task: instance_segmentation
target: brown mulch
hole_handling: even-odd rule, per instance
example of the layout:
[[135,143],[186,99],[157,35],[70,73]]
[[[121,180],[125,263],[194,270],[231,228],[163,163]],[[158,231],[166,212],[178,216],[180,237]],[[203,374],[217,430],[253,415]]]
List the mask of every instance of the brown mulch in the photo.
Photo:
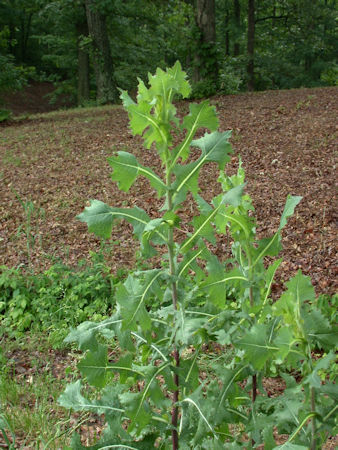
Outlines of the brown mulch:
[[[89,250],[99,250],[99,241],[87,232],[86,225],[75,220],[75,216],[81,212],[89,199],[95,198],[116,206],[138,206],[145,209],[151,216],[156,216],[161,203],[155,196],[145,179],[139,179],[128,194],[119,191],[116,184],[110,181],[110,168],[106,159],[113,151],[123,149],[134,153],[143,164],[151,166],[160,173],[160,163],[152,150],[143,150],[141,138],[134,138],[128,128],[128,118],[122,107],[105,107],[94,110],[80,110],[71,113],[61,112],[12,123],[0,129],[0,264],[11,266],[32,264],[36,270],[42,270],[59,258],[70,265],[88,255]],[[304,198],[283,232],[283,262],[273,289],[279,291],[284,281],[301,269],[305,274],[310,275],[317,292],[333,294],[337,286],[336,279],[337,271],[335,174],[337,129],[337,88],[331,87],[213,97],[211,101],[217,107],[221,130],[233,129],[232,143],[236,153],[241,155],[248,180],[247,190],[253,198],[261,236],[269,236],[277,229],[287,194],[300,195]],[[121,224],[114,229],[112,239],[115,243],[109,259],[113,269],[133,264],[136,244],[131,235],[129,226]],[[209,201],[219,190],[216,167],[212,164],[202,170],[200,184],[202,195]],[[24,204],[31,200],[34,206],[30,223],[18,196]],[[233,157],[227,168],[229,174],[234,173],[238,165],[237,157]],[[227,240],[223,239],[217,251],[220,255],[228,252]],[[187,222],[191,217],[191,208],[187,201],[182,213]],[[187,101],[177,105],[182,113],[188,110]],[[27,250],[27,235],[30,244]]]

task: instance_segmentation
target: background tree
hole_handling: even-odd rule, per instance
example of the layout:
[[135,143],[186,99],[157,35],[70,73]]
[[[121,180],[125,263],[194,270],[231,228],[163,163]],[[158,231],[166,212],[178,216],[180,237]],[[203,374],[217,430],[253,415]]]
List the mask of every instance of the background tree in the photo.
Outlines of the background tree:
[[77,103],[80,105],[90,100],[90,67],[89,58],[88,43],[89,35],[88,24],[86,19],[85,8],[84,4],[82,4],[82,14],[79,14],[78,18],[76,22],[76,30],[78,41],[77,40],[78,56],[78,80],[77,99]]
[[247,41],[248,63],[247,67],[248,77],[248,90],[253,92],[254,88],[254,54],[255,32],[255,0],[248,0],[248,37]]
[[0,90],[20,87],[30,78],[39,81],[53,81],[56,85],[55,95],[62,94],[72,98],[75,103],[82,104],[89,101],[112,102],[117,100],[117,86],[133,91],[137,83],[137,77],[144,78],[157,67],[167,67],[179,59],[191,78],[195,79],[193,95],[201,97],[210,95],[216,92],[233,93],[239,90],[293,88],[303,86],[319,86],[337,83],[336,43],[335,24],[336,4],[334,0],[259,0],[171,0],[45,0],[0,0],[0,65],[1,73]]
[[97,99],[99,103],[103,103],[116,102],[118,98],[118,93],[114,77],[114,68],[107,28],[105,15],[103,9],[97,1],[93,0],[85,0],[85,4],[86,12],[89,34],[92,40],[92,58],[96,81],[97,93]]
[[240,44],[237,38],[240,32],[241,22],[241,14],[240,1],[238,0],[234,0],[234,19],[236,28],[235,29],[235,34],[234,45],[233,54],[235,57],[240,55]]
[[196,7],[195,12],[196,24],[199,32],[197,41],[195,62],[194,83],[208,80],[211,84],[210,88],[211,92],[217,90],[218,76],[218,63],[216,41],[216,31],[215,8],[215,0],[196,0]]

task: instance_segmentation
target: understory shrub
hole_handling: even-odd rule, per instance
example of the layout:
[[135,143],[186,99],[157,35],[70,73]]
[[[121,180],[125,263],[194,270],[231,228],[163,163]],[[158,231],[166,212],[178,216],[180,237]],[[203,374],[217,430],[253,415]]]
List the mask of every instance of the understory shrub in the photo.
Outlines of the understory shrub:
[[4,122],[11,119],[12,115],[11,111],[6,109],[0,109],[0,122]]
[[218,92],[222,94],[235,94],[239,92],[245,85],[246,75],[243,70],[243,65],[240,57],[229,57],[229,56],[225,58],[224,62],[220,68],[219,75],[219,87]]
[[[132,271],[114,292],[115,309],[112,315],[99,323],[87,321],[72,330],[66,339],[66,343],[76,343],[85,354],[77,366],[84,379],[69,384],[59,399],[60,405],[78,411],[87,411],[105,416],[106,424],[100,440],[88,448],[165,449],[224,449],[255,448],[264,444],[265,449],[319,449],[330,434],[335,433],[336,391],[332,377],[337,339],[336,328],[322,312],[309,278],[299,272],[286,284],[287,290],[273,303],[270,294],[275,274],[282,261],[276,258],[281,249],[282,231],[301,198],[288,195],[279,226],[273,235],[262,239],[257,239],[253,205],[249,195],[245,193],[245,173],[240,161],[237,173],[230,177],[223,171],[231,156],[230,131],[219,132],[216,111],[207,101],[189,104],[189,113],[182,119],[177,118],[174,99],[180,96],[188,97],[191,89],[178,61],[173,67],[149,76],[149,88],[139,79],[137,103],[123,90],[120,96],[128,113],[132,132],[143,137],[146,149],[155,148],[162,162],[163,173],[160,177],[152,168],[141,165],[132,153],[121,151],[107,159],[113,169],[112,178],[121,190],[128,191],[139,175],[146,178],[164,204],[157,217],[152,218],[137,206],[127,209],[110,206],[95,199],[78,217],[99,237],[109,238],[116,221],[125,220],[131,224],[145,261],[164,248],[162,262],[154,267]],[[212,162],[220,169],[219,182],[223,192],[208,203],[199,192],[198,181],[201,168]],[[212,252],[218,234],[228,234],[232,252],[231,260],[221,260]],[[188,193],[199,212],[187,225],[178,212],[185,208]],[[286,385],[283,394],[271,396],[265,382],[268,376]],[[74,433],[71,449],[84,449],[79,435]],[[289,435],[284,444],[278,446],[277,433]],[[207,359],[205,354],[215,344],[221,354],[210,352]],[[189,158],[191,147],[199,151],[199,157]],[[200,129],[209,130],[203,135],[197,134]],[[110,352],[118,344],[120,352]]]

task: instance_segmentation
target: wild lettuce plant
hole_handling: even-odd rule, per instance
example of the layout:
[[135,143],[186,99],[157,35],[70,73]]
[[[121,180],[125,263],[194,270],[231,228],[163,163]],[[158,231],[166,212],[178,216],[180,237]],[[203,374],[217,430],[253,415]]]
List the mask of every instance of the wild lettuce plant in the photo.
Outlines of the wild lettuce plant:
[[[83,377],[95,390],[95,395],[83,395],[83,382],[79,380],[69,385],[59,399],[60,404],[76,411],[89,411],[105,415],[106,425],[100,441],[91,448],[126,448],[130,449],[169,448],[215,449],[232,448],[246,448],[264,443],[267,449],[278,448],[274,438],[275,429],[290,434],[289,448],[302,448],[310,442],[314,449],[319,433],[331,429],[335,403],[331,397],[332,384],[326,384],[326,391],[319,381],[332,361],[332,327],[318,312],[307,314],[313,294],[306,277],[299,274],[289,283],[287,292],[273,305],[270,298],[271,285],[281,259],[266,266],[263,259],[267,256],[276,256],[281,248],[281,232],[301,198],[288,196],[278,231],[271,237],[257,241],[251,198],[244,192],[244,171],[240,163],[238,174],[228,178],[223,172],[233,150],[229,142],[231,131],[219,132],[216,111],[207,101],[190,105],[188,114],[182,119],[178,118],[174,100],[177,96],[188,97],[191,88],[178,61],[173,67],[149,76],[149,88],[139,79],[137,102],[133,101],[124,90],[120,96],[128,113],[132,132],[143,137],[146,149],[154,148],[161,159],[163,172],[161,177],[152,168],[141,165],[132,153],[121,151],[107,160],[113,169],[112,178],[122,190],[128,191],[139,175],[146,178],[164,204],[158,216],[153,219],[141,208],[116,208],[94,199],[79,217],[97,237],[109,238],[116,221],[125,220],[131,224],[144,258],[149,258],[161,250],[162,257],[160,265],[143,271],[131,271],[125,283],[116,290],[116,313],[101,323],[85,322],[70,332],[66,342],[74,342],[86,353],[78,366]],[[201,168],[208,163],[215,163],[220,171],[221,192],[209,204],[199,193],[198,179]],[[265,375],[274,376],[284,371],[287,384],[286,400],[267,397],[263,383]],[[230,233],[233,241],[231,260],[220,261],[211,250],[218,233]],[[218,342],[231,358],[216,358],[201,371],[202,355],[210,341]],[[189,195],[196,203],[198,214],[192,219],[188,233],[181,226],[180,209]],[[312,363],[311,353],[314,341],[328,352],[318,363]],[[303,385],[310,387],[305,395],[289,373],[296,366],[304,378]],[[292,415],[286,412],[289,395],[293,396],[295,389],[301,398],[292,400]],[[74,435],[72,449],[82,448],[79,435]],[[119,356],[109,354],[113,342],[119,345]],[[188,159],[192,148],[199,150],[199,158]],[[323,412],[319,412],[317,405],[320,397],[325,397]],[[307,425],[310,420],[312,429],[308,435]],[[204,135],[197,134],[200,129],[207,129]]]

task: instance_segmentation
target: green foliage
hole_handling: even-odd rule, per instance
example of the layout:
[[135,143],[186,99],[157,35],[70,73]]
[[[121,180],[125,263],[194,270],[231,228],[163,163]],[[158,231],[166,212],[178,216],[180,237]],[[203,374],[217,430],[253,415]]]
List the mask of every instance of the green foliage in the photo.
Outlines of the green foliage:
[[204,79],[195,83],[194,83],[192,92],[191,97],[193,99],[197,99],[206,98],[216,94],[217,90],[217,86],[213,80]]
[[245,78],[245,74],[243,72],[243,67],[241,67],[241,63],[239,58],[226,57],[223,64],[220,69],[219,78],[219,92],[225,94],[233,94],[238,93],[241,89],[242,91]]
[[[138,163],[133,155],[121,152],[108,159],[113,169],[113,178],[123,190],[128,191],[139,175],[146,177],[163,200],[163,207],[157,218],[151,218],[140,208],[124,209],[111,207],[95,199],[78,217],[98,236],[108,237],[116,221],[125,220],[132,225],[145,260],[162,248],[163,259],[155,267],[131,271],[125,282],[115,290],[116,308],[111,316],[100,323],[84,322],[67,336],[66,342],[76,343],[85,354],[78,367],[84,379],[93,389],[93,395],[86,395],[83,380],[70,384],[59,398],[59,404],[77,411],[90,411],[105,415],[106,427],[99,443],[90,448],[124,447],[133,448],[247,448],[249,444],[243,441],[243,433],[255,445],[268,444],[270,449],[277,448],[273,431],[289,434],[289,448],[317,448],[333,430],[335,405],[333,383],[327,380],[332,368],[337,337],[336,329],[315,303],[314,291],[309,279],[300,272],[287,283],[287,290],[274,305],[270,296],[271,286],[281,260],[270,261],[281,251],[281,233],[302,197],[288,196],[278,229],[272,236],[257,240],[252,201],[244,192],[245,174],[240,161],[237,174],[229,178],[223,171],[232,151],[229,141],[230,132],[218,132],[216,111],[206,102],[191,104],[189,113],[182,119],[177,116],[173,99],[180,95],[187,98],[191,89],[178,61],[173,67],[149,76],[149,88],[140,79],[136,103],[122,90],[121,97],[129,116],[132,132],[142,136],[146,148],[155,147],[163,163],[162,177]],[[198,185],[199,170],[207,163],[215,163],[219,166],[222,192],[209,203],[200,195]],[[228,232],[232,240],[232,259],[220,261],[211,251],[217,236]],[[189,232],[182,228],[179,214],[189,193],[199,211],[189,224]],[[264,377],[281,375],[286,383],[285,393],[270,398],[263,384]],[[206,368],[202,352],[211,341],[229,350],[229,358],[211,358]],[[112,359],[109,350],[113,343],[119,346],[120,354]],[[75,434],[72,444],[73,449],[84,448]],[[291,374],[297,368],[302,381],[298,384]],[[198,149],[200,157],[190,158],[191,148]],[[311,355],[319,349],[321,353],[314,362]],[[202,138],[198,128],[209,128]],[[180,136],[178,143],[172,136]]]
[[[112,75],[117,85],[132,92],[137,88],[136,73],[144,80],[149,70],[173,64],[176,59],[182,60],[190,76],[199,72],[199,78],[193,86],[192,98],[204,98],[217,93],[232,94],[244,89],[247,81],[247,9],[245,1],[216,0],[216,38],[213,44],[202,42],[196,24],[197,6],[192,1],[176,0],[165,2],[142,0],[115,1],[93,0],[98,9],[104,12],[110,49],[114,63]],[[29,78],[53,80],[57,85],[51,101],[60,96],[74,102],[77,96],[79,73],[88,73],[90,95],[81,104],[92,101],[95,96],[95,80],[92,59],[85,68],[79,61],[79,50],[92,57],[92,39],[89,35],[83,2],[66,0],[5,0],[0,3],[0,93],[5,89],[17,89],[23,86]],[[336,43],[336,4],[331,0],[287,0],[276,2],[262,0],[255,5],[255,88],[259,90],[329,85],[337,84]],[[235,3],[240,8],[237,15]]]
[[11,111],[4,109],[0,109],[0,122],[3,122],[8,120],[11,119],[12,114]]
[[82,260],[75,269],[61,264],[56,264],[46,271],[40,274],[26,273],[20,268],[8,268],[4,266],[0,267],[0,319],[2,323],[2,333],[12,337],[18,337],[27,330],[32,330],[49,332],[49,337],[52,343],[56,347],[60,346],[70,327],[74,327],[86,320],[91,319],[96,321],[105,318],[114,305],[113,294],[118,278],[112,277],[100,255],[92,254],[92,262],[88,265]]
[[327,66],[321,74],[321,80],[329,85],[337,86],[338,84],[338,64],[334,63],[328,67]]
[[35,72],[35,68],[16,64],[14,56],[8,53],[9,36],[10,34],[9,28],[6,26],[1,30],[0,28],[0,94],[13,91],[22,89],[26,85],[28,81],[29,77],[33,76]]
[[[0,415],[0,430],[4,440],[6,444],[6,447],[11,450],[15,449],[15,435],[12,429],[5,416],[1,414]],[[9,430],[11,437],[11,441],[7,434],[6,430]]]
[[27,84],[28,78],[32,71],[31,69],[26,69],[20,66],[16,66],[14,62],[14,58],[9,55],[4,56],[0,54],[0,93],[3,94],[3,93],[18,90],[25,86]]

